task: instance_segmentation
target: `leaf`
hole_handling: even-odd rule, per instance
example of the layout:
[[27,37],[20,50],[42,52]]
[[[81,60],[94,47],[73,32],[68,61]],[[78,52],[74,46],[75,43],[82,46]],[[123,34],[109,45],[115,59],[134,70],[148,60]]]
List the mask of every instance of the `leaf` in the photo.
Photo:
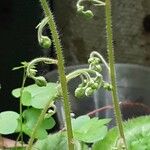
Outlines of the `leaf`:
[[[67,141],[66,132],[62,131],[58,132],[56,134],[52,134],[48,135],[48,137],[47,138],[42,140],[38,140],[33,147],[32,150],[39,150],[37,149],[42,150],[67,150]],[[89,149],[87,145],[83,144],[82,143],[82,148],[80,142],[76,140],[74,140],[75,150],[87,150]]]
[[30,106],[31,104],[31,93],[27,91],[24,91],[22,94],[21,101],[24,106]]
[[[23,112],[23,116],[25,120],[24,124],[23,125],[23,130],[27,135],[31,136],[32,131],[35,125],[36,124],[39,117],[41,113],[41,110],[33,108],[29,108],[31,109],[26,110]],[[46,129],[50,129],[54,127],[55,123],[54,119],[51,117],[49,118],[44,119],[37,130],[36,135],[35,137],[39,139],[41,139],[46,138],[48,134],[46,130]]]
[[63,133],[65,132],[58,132],[58,133],[51,135],[47,136],[49,137],[43,140],[38,140],[35,145],[34,145],[32,150],[38,150],[36,149],[45,150],[67,150],[67,146],[66,142],[67,144],[67,139],[65,134]]
[[1,112],[0,115],[0,134],[9,134],[14,133],[17,128],[18,124],[18,122],[19,114],[15,112],[11,111],[3,111],[5,112]]
[[99,140],[104,138],[107,133],[107,127],[104,125],[106,124],[111,120],[109,119],[99,119],[95,117],[90,119],[90,117],[85,115],[86,116],[81,116],[75,119],[72,119],[72,124],[74,137],[78,140],[88,143],[93,143]]
[[[128,147],[129,150],[145,150],[150,149],[150,141],[149,143],[150,135],[150,116],[143,116],[141,117],[135,118],[130,120],[126,122],[124,122],[124,128],[125,136]],[[117,141],[119,136],[117,128],[115,127],[109,131],[107,135],[103,140],[99,141],[93,145],[93,149],[91,150],[99,150],[99,147],[103,148],[101,149],[109,150],[116,146]]]
[[[27,99],[23,101],[22,100],[23,105],[27,106],[31,106],[35,108],[42,109],[44,108],[47,102],[51,99],[52,99],[53,95],[54,97],[57,91],[57,85],[59,84],[53,83],[48,83],[47,86],[43,87],[40,87],[35,84],[25,87],[23,93],[25,92],[27,97]],[[17,98],[21,97],[20,96],[20,88],[16,89],[15,88],[12,92],[12,95]],[[30,93],[31,97],[31,100],[29,95],[28,93],[28,97],[26,92]]]

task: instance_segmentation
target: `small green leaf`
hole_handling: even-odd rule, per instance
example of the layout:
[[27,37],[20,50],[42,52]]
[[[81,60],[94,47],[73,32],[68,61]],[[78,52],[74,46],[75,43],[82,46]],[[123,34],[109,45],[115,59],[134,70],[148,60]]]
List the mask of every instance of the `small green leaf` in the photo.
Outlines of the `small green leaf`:
[[27,91],[24,91],[22,94],[21,101],[24,106],[30,106],[31,104],[31,93]]
[[[46,86],[42,87],[40,87],[35,84],[25,87],[23,92],[27,92],[31,94],[31,100],[29,99],[30,97],[28,93],[28,98],[27,100],[28,102],[26,102],[26,99],[25,102],[26,103],[29,105],[27,106],[31,106],[35,108],[42,109],[44,108],[46,104],[57,92],[57,85],[59,84],[53,83],[48,83]],[[12,95],[17,98],[21,97],[20,96],[20,88],[16,88],[18,89],[15,89],[12,91]],[[30,103],[30,105],[28,104]]]
[[104,125],[106,124],[111,120],[109,119],[104,119],[92,118],[91,120],[89,116],[81,116],[75,119],[72,119],[73,133],[75,138],[78,140],[88,143],[92,143],[104,138],[107,132],[107,127]]
[[[23,112],[23,116],[25,120],[24,124],[23,125],[23,130],[26,134],[30,136],[35,125],[36,124],[39,117],[41,113],[41,110],[33,108],[29,108],[31,109],[26,110]],[[55,123],[54,119],[51,117],[49,118],[47,118],[43,120],[41,124],[40,124],[38,129],[36,133],[36,138],[41,139],[46,138],[48,134],[46,130],[46,129],[50,129],[54,127]]]
[[0,134],[9,134],[14,133],[17,128],[18,124],[18,122],[19,114],[15,112],[11,111],[3,111],[5,112],[1,112],[0,115]]

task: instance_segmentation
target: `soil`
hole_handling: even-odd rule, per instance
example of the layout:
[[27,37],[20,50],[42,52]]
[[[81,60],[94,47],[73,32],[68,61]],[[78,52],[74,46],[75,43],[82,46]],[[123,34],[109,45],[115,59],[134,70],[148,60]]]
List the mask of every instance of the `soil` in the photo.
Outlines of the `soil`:
[[[15,144],[17,147],[21,147],[21,145],[18,141],[16,144],[16,141],[6,138],[2,137],[0,137],[0,150],[4,149],[8,148],[6,149],[10,148],[15,147]],[[25,146],[25,145],[24,144],[24,146]]]

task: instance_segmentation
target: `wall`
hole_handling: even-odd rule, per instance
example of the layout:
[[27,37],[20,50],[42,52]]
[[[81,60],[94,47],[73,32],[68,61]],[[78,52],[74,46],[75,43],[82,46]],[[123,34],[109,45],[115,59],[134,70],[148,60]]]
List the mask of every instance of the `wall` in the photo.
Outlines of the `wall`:
[[[115,54],[116,58],[116,62],[121,63],[130,63],[150,66],[150,15],[150,0],[136,0],[132,1],[128,0],[112,0],[112,14],[113,22],[114,40]],[[92,50],[96,50],[100,52],[106,58],[106,47],[105,36],[106,38],[105,29],[104,7],[97,7],[89,6],[94,11],[95,17],[91,20],[86,20],[81,16],[77,15],[75,6],[77,1],[67,0],[55,0],[55,15],[59,29],[64,49],[64,52],[67,64],[72,65],[72,64],[85,63],[89,55]]]

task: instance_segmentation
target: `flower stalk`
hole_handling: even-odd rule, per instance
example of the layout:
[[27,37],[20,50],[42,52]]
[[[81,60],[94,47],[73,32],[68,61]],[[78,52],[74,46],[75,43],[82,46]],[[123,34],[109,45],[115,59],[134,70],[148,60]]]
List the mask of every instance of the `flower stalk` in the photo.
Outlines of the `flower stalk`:
[[106,22],[106,26],[107,42],[107,47],[109,62],[110,74],[110,78],[113,89],[112,87],[112,98],[114,109],[114,110],[116,121],[118,128],[120,136],[120,139],[123,139],[123,143],[127,150],[126,143],[126,142],[123,128],[121,112],[119,105],[119,101],[117,91],[116,79],[115,62],[114,54],[113,39],[112,25],[111,10],[111,4],[110,0],[105,0],[105,10]]
[[64,61],[62,52],[62,48],[61,44],[57,30],[56,26],[51,10],[49,8],[48,4],[46,0],[40,0],[41,5],[45,15],[45,17],[47,17],[49,18],[48,23],[50,30],[52,34],[52,37],[56,51],[58,63],[58,71],[61,85],[62,91],[64,109],[65,113],[66,125],[67,131],[68,147],[69,150],[74,150],[73,134],[72,129],[71,123],[70,110],[69,98],[68,94],[67,83],[65,74],[64,65]]

